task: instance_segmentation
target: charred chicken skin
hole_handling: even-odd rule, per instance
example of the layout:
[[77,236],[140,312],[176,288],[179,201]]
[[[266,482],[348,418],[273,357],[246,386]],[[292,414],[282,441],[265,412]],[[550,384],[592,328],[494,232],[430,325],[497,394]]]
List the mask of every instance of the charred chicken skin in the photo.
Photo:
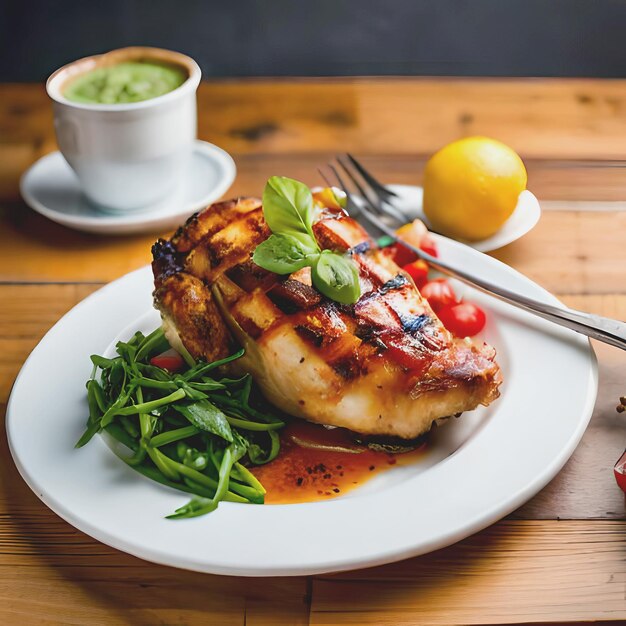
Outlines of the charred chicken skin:
[[324,204],[324,194],[314,194],[318,211],[313,230],[320,248],[349,253],[358,268],[361,295],[355,304],[343,305],[328,299],[312,286],[309,267],[288,276],[280,276],[256,266],[252,260],[254,249],[270,235],[259,199],[245,198],[216,203],[190,218],[170,240],[158,240],[153,248],[154,304],[160,310],[168,338],[175,348],[181,342],[193,357],[214,360],[229,355],[239,344],[246,349],[244,357],[234,362],[239,371],[251,373],[266,399],[289,414],[326,425],[344,427],[361,434],[413,439],[428,431],[434,421],[488,404],[499,396],[500,370],[494,359],[496,350],[484,343],[452,338],[411,280],[340,207]]

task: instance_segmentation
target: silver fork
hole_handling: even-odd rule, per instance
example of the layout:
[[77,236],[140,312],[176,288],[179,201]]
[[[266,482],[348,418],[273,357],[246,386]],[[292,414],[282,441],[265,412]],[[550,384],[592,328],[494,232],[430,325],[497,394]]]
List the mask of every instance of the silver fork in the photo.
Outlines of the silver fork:
[[[626,323],[560,306],[551,305],[528,297],[487,281],[449,262],[432,256],[398,237],[395,233],[395,228],[413,219],[398,207],[393,205],[394,193],[376,180],[355,158],[347,154],[346,158],[337,157],[338,168],[332,163],[328,163],[328,173],[319,170],[327,185],[340,187],[347,196],[347,212],[360,223],[375,237],[385,235],[405,246],[435,269],[453,277],[505,302],[572,330],[619,348],[626,350]],[[346,183],[340,169],[345,174],[360,197],[358,202]]]

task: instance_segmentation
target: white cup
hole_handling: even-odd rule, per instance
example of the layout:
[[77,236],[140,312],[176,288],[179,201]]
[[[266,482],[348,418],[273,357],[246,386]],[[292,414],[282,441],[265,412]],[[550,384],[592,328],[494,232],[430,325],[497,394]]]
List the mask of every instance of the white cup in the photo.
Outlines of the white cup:
[[[158,48],[133,47],[115,50],[105,54],[84,58],[60,68],[49,77],[46,86],[48,94],[53,101],[54,121],[58,145],[63,155],[76,174],[85,195],[104,210],[122,212],[144,208],[174,192],[181,179],[191,153],[197,130],[196,92],[201,76],[201,70],[195,61],[186,55]],[[186,70],[188,77],[181,86],[163,95],[139,102],[115,104],[89,104],[70,101],[63,96],[63,89],[72,78],[97,68],[140,59],[164,62],[179,66]]]

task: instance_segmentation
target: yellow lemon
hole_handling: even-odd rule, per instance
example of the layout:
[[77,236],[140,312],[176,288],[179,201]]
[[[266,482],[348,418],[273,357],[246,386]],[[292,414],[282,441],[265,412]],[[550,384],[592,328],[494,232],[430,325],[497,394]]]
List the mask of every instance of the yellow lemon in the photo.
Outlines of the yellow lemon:
[[492,236],[511,215],[517,204],[519,194],[526,188],[527,176],[525,167],[518,154],[504,143],[485,137],[470,137],[450,143],[432,156],[426,166],[423,185],[424,190],[423,205],[425,214],[434,230],[456,239],[479,240]]

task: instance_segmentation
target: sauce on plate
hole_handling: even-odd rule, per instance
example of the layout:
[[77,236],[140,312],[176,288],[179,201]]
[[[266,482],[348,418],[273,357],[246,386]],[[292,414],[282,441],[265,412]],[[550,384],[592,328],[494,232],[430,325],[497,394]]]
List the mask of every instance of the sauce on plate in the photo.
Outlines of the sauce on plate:
[[373,450],[364,445],[356,444],[349,431],[340,428],[330,429],[300,420],[296,420],[285,427],[281,433],[281,451],[277,458],[266,465],[250,468],[266,489],[265,504],[283,504],[319,501],[338,497],[363,484],[374,476],[398,465],[407,465],[424,454],[425,444],[404,453],[395,453]]

